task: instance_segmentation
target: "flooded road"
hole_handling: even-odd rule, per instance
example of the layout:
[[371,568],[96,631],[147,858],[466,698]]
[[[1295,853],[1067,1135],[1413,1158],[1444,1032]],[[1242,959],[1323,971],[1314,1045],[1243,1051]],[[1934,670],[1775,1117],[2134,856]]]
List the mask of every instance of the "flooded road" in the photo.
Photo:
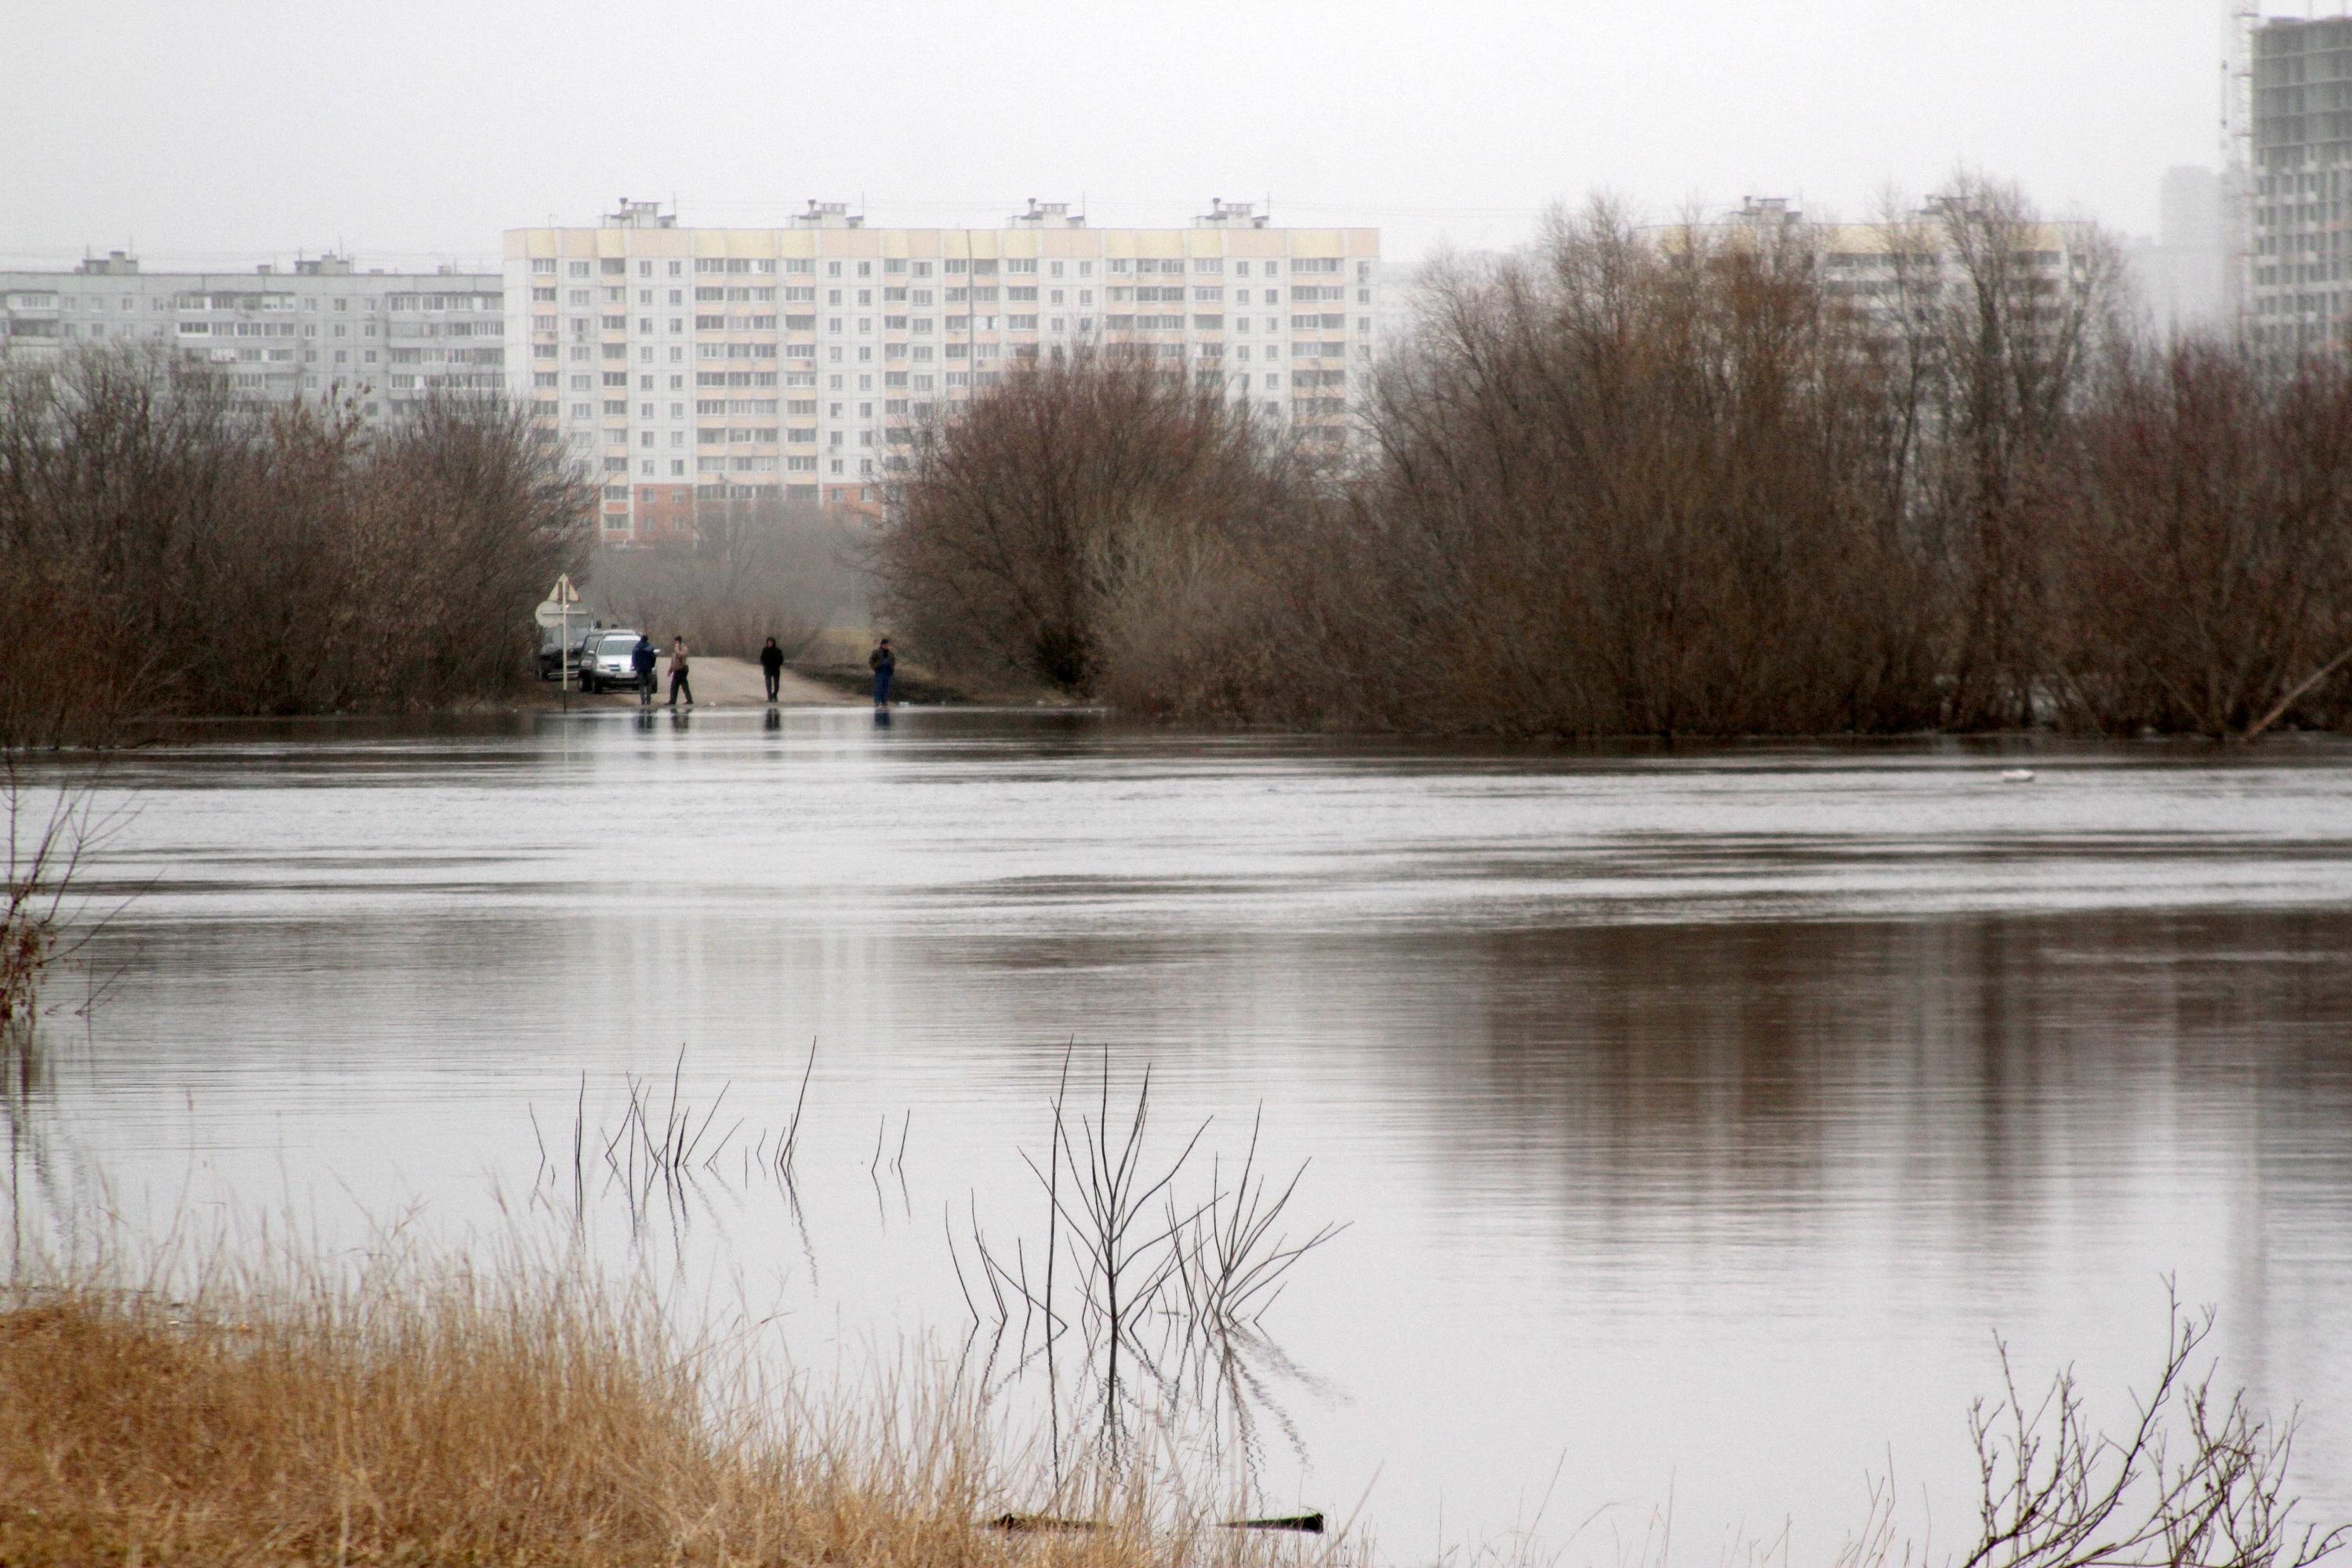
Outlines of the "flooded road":
[[1070,1047],[1128,1093],[1147,1063],[1169,1155],[1207,1117],[1207,1146],[1237,1157],[1255,1117],[1283,1171],[1308,1163],[1286,1222],[1349,1227],[1299,1263],[1265,1323],[1279,1348],[1254,1451],[1266,1504],[1358,1511],[1397,1562],[1535,1538],[1576,1562],[1635,1556],[1670,1506],[1675,1562],[1781,1537],[1817,1561],[1864,1519],[1868,1476],[1894,1468],[1909,1532],[1951,1551],[1969,1523],[1967,1405],[1994,1387],[1996,1331],[2031,1382],[2071,1361],[2109,1410],[2151,1373],[2166,1335],[2166,1283],[2219,1309],[2222,1374],[2278,1412],[2302,1407],[2301,1489],[2331,1520],[2352,1511],[2352,748],[2287,741],[2258,750],[1876,745],[1678,750],[1495,749],[1162,733],[1082,714],[851,710],[655,717],[614,712],[404,727],[235,729],[132,761],[94,894],[127,902],[89,953],[105,994],[87,1025],[60,1019],[19,1171],[51,1217],[105,1203],[151,1226],[194,1214],[298,1212],[333,1237],[400,1216],[449,1237],[493,1229],[562,1163],[573,1118],[614,1125],[632,1074],[768,1138],[789,1119],[814,1042],[794,1214],[729,1153],[691,1202],[630,1245],[694,1291],[756,1300],[779,1313],[796,1361],[831,1366],[971,1328],[948,1238],[1035,1229],[1030,1175]]

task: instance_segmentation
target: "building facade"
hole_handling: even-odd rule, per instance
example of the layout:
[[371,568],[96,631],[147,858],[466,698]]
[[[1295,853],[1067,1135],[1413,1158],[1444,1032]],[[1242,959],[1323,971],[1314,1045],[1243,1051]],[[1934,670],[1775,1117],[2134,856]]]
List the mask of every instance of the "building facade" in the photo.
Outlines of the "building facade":
[[[1967,274],[1953,235],[1973,212],[1960,198],[1935,195],[1916,212],[1890,223],[1812,223],[1788,198],[1747,198],[1740,211],[1727,217],[1720,232],[1759,241],[1791,236],[1807,247],[1829,296],[1898,330],[1906,314],[1964,286]],[[2007,233],[2000,283],[2032,308],[2032,319],[2055,322],[2096,302],[2094,294],[2112,277],[2105,240],[2095,224],[2085,221],[2033,221]]]
[[2168,171],[2159,188],[2158,232],[2153,241],[2134,242],[2126,247],[2138,306],[2150,324],[2165,336],[2175,337],[2202,331],[2229,331],[2234,328],[2237,307],[2231,280],[2232,257],[2227,179],[2221,172],[2207,167],[2177,166]]
[[697,501],[763,500],[875,509],[921,424],[1024,363],[1097,345],[1146,357],[1314,440],[1343,445],[1375,356],[1381,280],[1377,230],[1277,228],[1247,206],[1220,202],[1185,228],[1094,228],[1059,204],[1036,204],[996,228],[870,228],[840,204],[816,204],[782,228],[685,227],[654,204],[626,202],[595,226],[509,230],[505,247],[509,392],[557,432],[580,469],[602,481],[602,536],[608,543],[646,543],[688,528]]
[[2284,353],[2344,345],[2352,325],[2352,19],[2315,20],[2272,18],[2254,26],[2251,40],[2251,144],[2246,151],[2251,255],[2247,256],[2246,326],[2257,345]]
[[370,424],[388,422],[435,391],[493,394],[505,388],[505,322],[499,275],[446,269],[431,273],[360,270],[348,258],[332,256],[297,262],[290,272],[262,265],[248,272],[146,272],[132,257],[116,251],[68,270],[0,272],[0,363],[52,363],[79,349],[140,345],[163,349],[218,372],[239,399],[257,404],[349,398]]

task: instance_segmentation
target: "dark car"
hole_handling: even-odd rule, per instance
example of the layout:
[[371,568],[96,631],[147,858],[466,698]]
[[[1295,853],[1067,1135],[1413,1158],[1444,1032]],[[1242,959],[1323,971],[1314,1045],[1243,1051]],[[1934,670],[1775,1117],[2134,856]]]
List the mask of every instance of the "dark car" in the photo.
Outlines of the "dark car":
[[[563,672],[565,649],[559,639],[551,638],[542,644],[538,656],[538,672],[541,679],[552,681],[560,679]],[[589,647],[605,633],[593,629],[575,639],[570,649],[570,668],[576,679],[583,668]]]

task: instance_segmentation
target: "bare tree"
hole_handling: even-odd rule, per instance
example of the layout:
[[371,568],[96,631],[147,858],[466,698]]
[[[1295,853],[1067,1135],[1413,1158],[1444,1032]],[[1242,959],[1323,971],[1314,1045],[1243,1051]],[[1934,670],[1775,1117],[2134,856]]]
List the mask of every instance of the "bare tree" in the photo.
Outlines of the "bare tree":
[[2352,659],[2352,371],[2334,357],[2274,366],[2239,346],[2192,341],[2120,358],[2049,461],[2030,515],[2053,561],[2054,677],[2069,717],[2084,726],[2123,731],[2147,727],[2222,735],[2258,733],[2299,707],[2307,721],[2328,722],[2345,712],[2345,668]]
[[528,672],[532,646],[529,609],[557,572],[578,567],[593,495],[526,416],[493,401],[434,401],[388,434],[370,435],[349,405],[255,410],[234,404],[217,378],[156,354],[110,350],[0,379],[0,597],[26,633],[0,646],[0,733],[26,740],[75,741],[135,713],[260,713],[438,703],[492,696]]
[[2030,518],[2030,482],[2090,390],[2096,363],[2120,331],[2120,255],[2091,225],[2050,222],[2014,187],[1963,172],[1921,211],[1881,225],[1895,289],[1879,326],[1899,335],[1898,419],[1907,437],[1901,505],[1943,569],[1940,587],[1954,617],[1941,661],[1949,679],[1944,721],[1963,727],[2032,722],[2034,695],[2044,675],[2045,595],[2042,554]]
[[1116,346],[1012,370],[1003,383],[919,433],[911,467],[877,538],[877,558],[887,612],[926,657],[953,667],[1025,676],[1076,693],[1092,693],[1150,627],[1131,605],[1137,594],[1163,593],[1196,575],[1206,552],[1254,515],[1283,504],[1284,462],[1259,427],[1212,389]]

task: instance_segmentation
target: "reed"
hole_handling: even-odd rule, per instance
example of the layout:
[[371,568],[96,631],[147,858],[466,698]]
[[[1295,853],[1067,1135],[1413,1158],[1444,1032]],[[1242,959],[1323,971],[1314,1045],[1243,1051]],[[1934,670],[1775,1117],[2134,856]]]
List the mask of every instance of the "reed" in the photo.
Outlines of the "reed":
[[[349,1268],[281,1251],[267,1267],[206,1268],[200,1284],[175,1292],[124,1268],[38,1268],[0,1292],[0,1561],[17,1568],[95,1563],[508,1564],[859,1563],[915,1565],[1223,1563],[1293,1561],[1310,1549],[1216,1528],[1217,1511],[1141,1480],[1042,1482],[953,1386],[909,1376],[880,1378],[866,1397],[819,1405],[766,1374],[740,1340],[681,1337],[646,1290],[599,1279],[573,1263],[509,1246],[487,1261],[391,1247]],[[999,1529],[1002,1518],[1083,1517],[1101,1527],[1066,1533]]]

